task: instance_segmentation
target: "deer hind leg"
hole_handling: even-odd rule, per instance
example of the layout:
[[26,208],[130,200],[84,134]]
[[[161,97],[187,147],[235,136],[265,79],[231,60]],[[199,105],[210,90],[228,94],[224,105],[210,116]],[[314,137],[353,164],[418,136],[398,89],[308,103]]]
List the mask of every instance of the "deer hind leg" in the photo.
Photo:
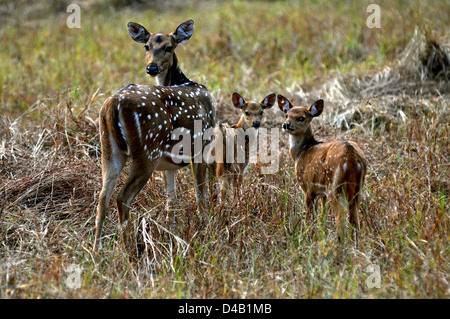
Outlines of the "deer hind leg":
[[352,236],[354,239],[356,243],[358,239],[358,235],[360,227],[359,216],[358,212],[359,208],[360,195],[358,193],[349,203],[349,222],[351,226],[350,228],[352,233]]
[[95,235],[94,250],[101,246],[101,233],[107,209],[118,179],[126,161],[126,155],[120,151],[114,141],[108,137],[111,137],[106,131],[102,137],[102,189],[100,193],[96,219],[96,230]]
[[319,215],[326,211],[326,207],[327,199],[325,195],[321,195],[320,198],[320,204],[318,199],[317,201],[316,199],[316,211]]
[[[127,226],[129,218],[129,213],[131,205],[134,199],[137,195],[142,189],[145,185],[149,179],[153,171],[156,166],[154,162],[149,165],[141,165],[144,163],[137,163],[136,161],[132,161],[130,168],[130,172],[128,177],[123,187],[119,193],[117,197],[117,203],[119,222],[121,228],[123,241],[126,247],[127,241],[128,228]],[[143,166],[146,169],[142,169]]]
[[[352,230],[354,234],[355,243],[358,239],[358,235],[360,228],[359,212],[361,197],[361,191],[362,191],[365,179],[365,167],[361,172],[361,173],[354,189],[354,195],[349,204],[349,221],[352,226]],[[357,164],[359,169],[361,168],[360,164]]]
[[346,215],[349,206],[345,195],[341,193],[332,195],[330,201],[331,207],[335,215],[335,220],[336,218],[335,224],[339,242],[343,243],[345,237]]
[[311,217],[315,216],[315,195],[311,193],[305,193],[305,202],[306,206],[307,218],[311,218]]

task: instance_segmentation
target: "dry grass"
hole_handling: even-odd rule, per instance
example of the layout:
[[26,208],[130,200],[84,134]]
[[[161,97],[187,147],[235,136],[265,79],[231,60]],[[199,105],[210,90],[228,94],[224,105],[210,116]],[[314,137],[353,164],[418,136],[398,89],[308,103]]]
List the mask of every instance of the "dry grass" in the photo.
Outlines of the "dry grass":
[[[323,117],[314,126],[319,139],[347,138],[358,142],[365,151],[370,163],[362,204],[362,228],[358,246],[349,241],[342,245],[337,244],[333,218],[325,213],[312,217],[305,216],[303,196],[294,178],[293,165],[287,153],[288,137],[281,134],[279,171],[275,174],[267,175],[260,174],[261,163],[252,167],[237,198],[222,205],[211,202],[208,221],[197,218],[191,173],[187,168],[177,173],[177,186],[180,203],[175,229],[170,229],[165,208],[165,192],[158,176],[137,197],[132,208],[135,248],[130,252],[124,252],[118,239],[116,209],[111,205],[104,229],[103,249],[94,255],[91,251],[94,219],[100,186],[100,147],[96,122],[99,107],[110,89],[92,89],[91,84],[101,80],[117,90],[121,71],[108,66],[103,74],[95,76],[96,62],[83,69],[77,57],[74,63],[76,76],[87,81],[87,86],[73,84],[55,89],[51,82],[66,83],[62,74],[53,73],[47,77],[38,71],[30,75],[30,88],[21,88],[21,79],[8,74],[2,81],[2,114],[0,123],[0,297],[5,298],[448,298],[450,294],[449,277],[449,157],[450,90],[445,76],[429,76],[436,57],[446,71],[442,53],[449,54],[448,34],[433,38],[435,53],[427,53],[430,34],[418,30],[391,62],[351,69],[331,60],[332,53],[323,51],[317,59],[337,67],[319,78],[302,68],[289,77],[290,71],[277,71],[269,65],[266,73],[251,62],[259,56],[269,62],[277,46],[267,39],[271,52],[265,52],[258,47],[244,50],[246,43],[237,41],[244,31],[240,19],[233,28],[210,29],[210,53],[223,60],[223,70],[212,63],[202,66],[195,59],[186,64],[208,83],[216,102],[219,119],[234,123],[239,116],[229,102],[232,88],[255,98],[261,98],[272,89],[278,89],[299,104],[307,104],[320,97],[326,101]],[[81,288],[71,288],[67,283],[71,263],[81,268]],[[284,118],[276,110],[268,112],[266,127],[279,127]],[[371,264],[380,268],[380,288],[370,288]],[[237,9],[224,6],[224,11],[211,17],[214,22],[230,19]],[[124,82],[142,65],[124,58],[131,69],[125,69]],[[289,50],[283,47],[281,63],[306,66],[310,63],[289,61]],[[365,59],[370,60],[371,43],[368,39],[360,50]],[[288,15],[282,4],[275,3],[279,16],[287,19]],[[114,47],[115,42],[95,46],[86,40],[86,48],[92,46],[103,52],[102,46]],[[236,61],[236,51],[241,55],[242,68],[231,67]],[[228,37],[235,47],[226,49],[221,42]],[[352,53],[335,47],[341,59]],[[341,18],[330,18],[330,27],[338,25]],[[45,72],[53,70],[59,63],[46,65]],[[189,48],[185,52],[201,52],[201,47]],[[239,4],[239,8],[254,8],[251,3]],[[293,23],[275,28],[296,29]],[[304,37],[318,33],[318,29],[310,29]],[[305,57],[315,47],[302,48]],[[11,45],[7,50],[18,52],[22,49]],[[230,79],[225,79],[223,72],[230,72]],[[189,59],[183,50],[183,62]],[[337,37],[346,33],[339,29]],[[214,74],[207,80],[204,74]]]

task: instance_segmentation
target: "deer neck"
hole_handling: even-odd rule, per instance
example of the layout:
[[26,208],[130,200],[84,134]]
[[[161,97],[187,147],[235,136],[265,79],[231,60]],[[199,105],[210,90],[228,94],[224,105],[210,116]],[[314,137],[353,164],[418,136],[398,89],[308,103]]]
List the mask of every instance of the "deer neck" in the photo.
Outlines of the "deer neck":
[[253,126],[249,126],[245,120],[244,117],[246,116],[244,115],[243,114],[237,124],[231,127],[235,129],[239,128],[243,129],[244,132],[247,132],[248,129],[252,128],[254,129],[248,132],[250,134],[254,134],[255,137],[259,136],[258,135],[258,128],[254,128]]
[[173,55],[173,62],[171,67],[165,72],[161,72],[156,78],[157,83],[158,85],[167,86],[182,85],[191,82],[184,74],[181,70],[179,66],[177,57],[175,53]]
[[245,130],[249,128],[249,127],[244,119],[244,116],[246,115],[242,115],[239,120],[238,123],[233,126],[233,128],[241,128]]
[[295,162],[302,157],[302,156],[308,149],[317,144],[320,144],[315,139],[310,126],[303,135],[290,135],[290,153],[291,157]]
[[241,130],[237,130],[236,134],[244,138],[245,140],[243,147],[243,151],[245,152],[245,159],[244,166],[243,170],[246,171],[247,167],[250,160],[251,154],[256,154],[257,150],[257,145],[258,129],[248,125],[244,118],[246,116],[243,114],[239,120],[238,123],[231,127],[234,129],[243,129]]

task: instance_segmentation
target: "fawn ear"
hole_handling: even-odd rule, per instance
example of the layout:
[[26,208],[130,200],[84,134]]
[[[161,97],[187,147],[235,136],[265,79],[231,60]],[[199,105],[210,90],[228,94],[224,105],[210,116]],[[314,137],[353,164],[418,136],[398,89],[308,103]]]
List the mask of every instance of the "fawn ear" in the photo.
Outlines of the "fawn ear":
[[280,109],[285,113],[287,113],[293,106],[293,105],[288,99],[281,95],[278,95],[278,104]]
[[239,109],[242,109],[246,102],[245,100],[239,93],[235,92],[232,95],[232,101],[234,106]]
[[128,30],[130,35],[133,39],[135,41],[139,43],[147,43],[150,37],[150,34],[144,27],[137,23],[132,22],[128,22]]
[[188,41],[192,35],[194,31],[194,21],[192,20],[188,20],[179,25],[176,30],[172,35],[174,39],[176,44],[184,43]]
[[276,100],[276,95],[277,94],[274,93],[270,94],[260,101],[261,106],[262,104],[263,109],[268,109],[272,107],[275,104]]
[[311,116],[315,117],[320,115],[321,114],[323,110],[324,102],[322,99],[319,99],[310,106],[308,110]]

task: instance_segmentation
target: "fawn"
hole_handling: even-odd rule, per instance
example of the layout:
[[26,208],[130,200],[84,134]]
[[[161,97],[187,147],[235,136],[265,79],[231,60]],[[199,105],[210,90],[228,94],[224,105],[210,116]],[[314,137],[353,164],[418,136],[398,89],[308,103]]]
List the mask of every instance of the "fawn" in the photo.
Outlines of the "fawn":
[[195,120],[202,124],[202,133],[207,129],[215,127],[215,111],[213,101],[206,87],[188,79],[179,68],[177,56],[174,51],[178,44],[186,42],[192,36],[194,29],[194,21],[188,20],[178,26],[174,32],[169,34],[157,33],[150,33],[142,26],[133,22],[128,23],[128,31],[133,40],[144,45],[146,52],[146,71],[151,77],[156,77],[157,86],[131,84],[119,90],[105,101],[100,111],[100,126],[102,174],[102,185],[97,212],[94,251],[100,243],[102,227],[109,202],[118,179],[127,159],[131,159],[129,175],[117,198],[118,215],[124,241],[130,207],[134,199],[147,182],[153,171],[164,171],[169,201],[175,197],[175,188],[174,171],[192,163],[196,196],[200,213],[206,202],[206,162],[192,160],[200,156],[196,145],[200,144],[200,153],[210,141],[203,140],[203,134],[199,133],[190,142],[191,149],[183,149],[183,153],[172,151],[178,141],[172,139],[172,134],[176,129],[189,133],[193,132]]
[[216,162],[212,165],[212,173],[219,179],[220,200],[224,199],[231,183],[237,190],[237,185],[241,184],[243,179],[243,175],[247,170],[251,156],[256,154],[257,136],[261,121],[264,115],[264,110],[270,109],[276,103],[276,96],[273,92],[260,101],[250,100],[246,101],[239,93],[234,92],[232,95],[232,101],[235,108],[241,110],[242,114],[237,124],[232,126],[222,123],[216,125],[214,133],[214,141],[216,150],[215,159]]
[[337,140],[326,143],[317,141],[314,137],[311,126],[312,119],[322,114],[324,103],[323,99],[316,101],[308,108],[300,106],[295,106],[284,96],[278,94],[278,104],[280,108],[286,115],[286,119],[282,126],[283,131],[290,135],[290,155],[295,164],[295,172],[301,187],[304,193],[307,210],[309,214],[313,211],[316,198],[322,197],[324,205],[327,198],[336,217],[336,225],[339,241],[343,240],[345,229],[345,218],[342,218],[342,212],[348,209],[350,223],[357,233],[359,229],[359,221],[358,212],[361,193],[364,183],[367,166],[367,162],[361,149],[356,143],[349,141],[341,141]]

